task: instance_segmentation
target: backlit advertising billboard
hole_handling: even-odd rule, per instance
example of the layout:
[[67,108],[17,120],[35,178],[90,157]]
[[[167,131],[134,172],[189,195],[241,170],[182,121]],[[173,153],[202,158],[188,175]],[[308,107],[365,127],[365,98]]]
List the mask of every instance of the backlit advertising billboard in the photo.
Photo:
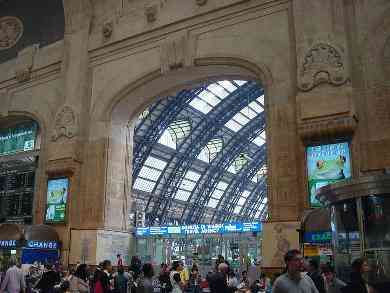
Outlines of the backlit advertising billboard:
[[69,185],[69,178],[57,178],[55,179],[48,179],[47,195],[46,218],[45,216],[46,222],[56,223],[60,223],[65,221],[66,210],[68,193]]

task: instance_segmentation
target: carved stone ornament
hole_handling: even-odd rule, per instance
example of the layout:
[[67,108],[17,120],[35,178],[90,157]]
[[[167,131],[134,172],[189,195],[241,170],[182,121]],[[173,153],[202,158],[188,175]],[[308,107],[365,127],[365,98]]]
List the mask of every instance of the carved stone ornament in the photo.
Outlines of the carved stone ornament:
[[206,4],[208,0],[196,0],[196,4],[200,6],[202,6]]
[[317,43],[303,56],[298,74],[298,87],[303,91],[308,91],[322,83],[327,83],[338,86],[343,84],[348,80],[347,71],[347,67],[345,63],[345,58],[342,50],[336,48],[328,44],[322,43]]
[[27,81],[31,79],[31,72],[33,68],[34,63],[34,59],[40,45],[36,44],[32,44],[34,45],[29,46],[18,52],[18,54],[14,70],[15,72],[15,77],[18,82],[23,82]]
[[23,34],[24,29],[22,21],[19,18],[11,16],[0,17],[0,51],[3,50],[8,49],[12,47],[16,44]]
[[157,17],[158,7],[157,5],[150,5],[145,7],[145,15],[148,23],[152,23],[152,22],[156,21]]
[[113,32],[113,22],[111,21],[107,22],[106,21],[103,25],[102,31],[103,37],[106,40],[110,38]]
[[54,132],[53,130],[52,140],[55,141],[62,136],[67,138],[71,138],[77,135],[78,129],[78,122],[77,115],[70,106],[64,106],[56,115],[55,121]]
[[190,47],[191,47],[191,39],[187,32],[180,35],[166,40],[162,43],[161,48],[161,72],[164,73],[169,71],[174,70],[187,66],[191,66],[192,60],[192,55]]

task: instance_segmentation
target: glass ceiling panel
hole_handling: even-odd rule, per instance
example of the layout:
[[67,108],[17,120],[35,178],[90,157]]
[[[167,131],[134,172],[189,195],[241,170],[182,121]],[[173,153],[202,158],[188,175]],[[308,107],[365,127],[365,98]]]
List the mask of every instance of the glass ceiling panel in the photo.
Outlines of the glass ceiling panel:
[[257,99],[258,102],[260,102],[260,104],[264,106],[264,95],[263,95],[258,98]]
[[147,166],[149,166],[159,170],[163,170],[167,164],[168,163],[164,161],[154,157],[150,156],[146,159],[145,164]]
[[239,199],[237,204],[241,206],[243,206],[246,200],[247,199],[243,197],[239,197],[241,198]]
[[215,199],[211,198],[210,199],[207,205],[208,205],[208,207],[212,208],[216,208],[218,204],[219,201]]
[[249,119],[240,112],[236,114],[233,118],[235,121],[243,126],[247,124],[250,120],[251,119]]
[[177,142],[177,140],[181,139],[187,136],[191,131],[191,125],[190,121],[186,120],[178,120],[173,122],[172,122],[167,129],[171,135],[173,140]]
[[237,214],[239,214],[242,208],[242,206],[237,205],[234,209],[234,213]]
[[253,101],[248,105],[250,109],[251,109],[257,113],[260,113],[264,111],[263,107],[257,102],[255,101]]
[[198,159],[199,159],[207,163],[211,162],[222,149],[223,145],[223,141],[221,138],[217,138],[209,141],[207,144],[198,155]]
[[228,187],[228,183],[223,181],[220,181],[217,185],[217,189],[224,190]]
[[251,119],[255,118],[258,114],[255,110],[248,106],[247,106],[243,108],[240,112],[248,118]]
[[206,88],[209,90],[214,94],[221,99],[223,99],[230,94],[229,93],[228,91],[227,91],[222,87],[218,84],[214,83],[212,84],[211,84]]
[[143,179],[143,178],[138,177],[135,182],[133,188],[139,190],[146,192],[152,192],[152,191],[156,184],[156,182],[151,181]]
[[166,130],[165,130],[159,139],[158,142],[159,143],[173,149],[176,149],[176,144],[169,132]]
[[231,92],[232,92],[238,88],[230,82],[231,81],[225,80],[223,81],[222,81],[217,82],[227,90]]
[[243,126],[233,120],[230,120],[224,125],[228,128],[234,132],[238,132],[242,127]]
[[198,96],[201,100],[208,104],[212,106],[215,106],[222,100],[219,98],[211,92],[207,90],[203,90]]
[[240,86],[245,85],[243,84],[247,83],[247,81],[241,80],[234,80],[235,83]]
[[203,113],[203,114],[207,114],[210,110],[211,112],[212,107],[208,104],[202,100],[198,98],[194,98],[189,104],[191,106],[195,109]]
[[149,179],[155,181],[157,181],[160,176],[162,172],[161,170],[157,170],[146,166],[143,166],[140,171],[139,176],[143,178]]
[[243,167],[245,165],[251,160],[250,158],[247,154],[243,153],[242,153],[238,155],[234,161],[233,164],[234,167],[236,172],[239,172]]
[[260,134],[260,138],[261,136],[265,141],[266,139],[266,132],[264,131]]
[[224,192],[224,191],[217,189],[215,189],[211,195],[211,197],[219,200],[222,196]]
[[189,169],[186,173],[185,178],[186,178],[195,182],[196,182],[200,179],[201,175],[201,174],[198,173],[190,170]]
[[241,196],[245,198],[248,198],[249,194],[250,196],[250,191],[246,190],[244,190]]
[[191,191],[193,190],[196,184],[196,182],[186,179],[182,179],[184,180],[182,181],[179,188],[184,190]]
[[261,147],[265,142],[265,141],[260,135],[256,137],[252,142],[258,146]]
[[175,199],[181,200],[183,201],[187,201],[191,194],[191,192],[183,190],[181,190],[179,189],[175,195]]

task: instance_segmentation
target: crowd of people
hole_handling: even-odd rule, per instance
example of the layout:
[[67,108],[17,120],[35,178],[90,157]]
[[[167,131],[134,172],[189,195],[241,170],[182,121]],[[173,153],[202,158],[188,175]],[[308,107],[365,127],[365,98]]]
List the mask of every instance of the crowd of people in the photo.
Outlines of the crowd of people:
[[68,271],[63,269],[58,265],[46,265],[44,269],[36,265],[32,265],[27,273],[23,272],[16,262],[11,263],[9,268],[4,275],[0,277],[0,293],[129,293],[186,293],[295,293],[379,293],[383,292],[369,285],[366,280],[365,275],[369,270],[367,260],[363,258],[355,260],[352,265],[351,279],[349,283],[345,283],[337,277],[333,268],[329,265],[320,268],[318,262],[311,260],[305,261],[299,250],[289,250],[285,256],[286,269],[284,273],[276,275],[269,279],[263,272],[255,280],[250,278],[245,270],[238,274],[222,256],[218,256],[213,270],[202,276],[197,265],[193,264],[188,272],[181,261],[175,261],[170,265],[162,263],[158,275],[151,263],[142,264],[140,259],[134,255],[129,266],[124,268],[120,254],[118,258],[115,271],[109,260],[102,261],[97,267],[90,267],[85,264],[78,264]]

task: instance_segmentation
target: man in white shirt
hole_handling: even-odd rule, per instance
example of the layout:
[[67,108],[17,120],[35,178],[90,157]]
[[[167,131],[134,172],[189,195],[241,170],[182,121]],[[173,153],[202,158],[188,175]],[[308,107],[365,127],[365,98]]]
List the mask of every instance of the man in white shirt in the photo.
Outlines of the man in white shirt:
[[11,293],[16,293],[25,292],[26,285],[24,275],[22,271],[19,266],[17,266],[15,261],[11,261],[11,266],[7,271],[4,279],[2,282],[0,289],[0,293],[6,292]]
[[275,293],[319,293],[314,283],[310,277],[301,273],[303,266],[303,259],[301,254],[299,250],[291,250],[286,253],[284,258],[287,268],[287,272],[276,279],[273,288],[272,292]]

